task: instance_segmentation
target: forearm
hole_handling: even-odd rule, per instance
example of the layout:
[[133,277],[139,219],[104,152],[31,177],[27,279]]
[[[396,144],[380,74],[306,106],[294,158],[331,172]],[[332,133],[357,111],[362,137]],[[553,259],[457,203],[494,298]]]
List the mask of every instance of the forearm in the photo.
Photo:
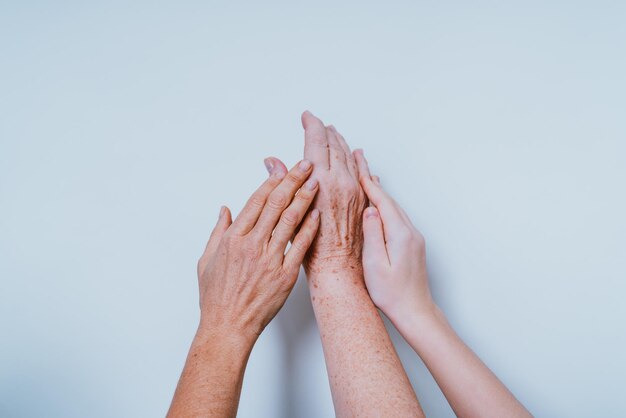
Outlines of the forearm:
[[362,273],[353,270],[327,274],[310,274],[309,285],[313,307],[321,336],[335,409],[338,417],[347,416],[423,416],[420,406],[379,314],[372,302],[363,283]]
[[196,335],[191,347],[167,417],[236,417],[245,368],[254,342],[249,338],[239,336],[231,332],[223,332],[207,331],[200,329]]
[[459,337],[449,324],[441,311],[434,305],[419,312],[406,313],[403,318],[392,318],[398,329],[424,362],[437,382],[457,416],[462,417],[526,417],[530,415],[505,386]]

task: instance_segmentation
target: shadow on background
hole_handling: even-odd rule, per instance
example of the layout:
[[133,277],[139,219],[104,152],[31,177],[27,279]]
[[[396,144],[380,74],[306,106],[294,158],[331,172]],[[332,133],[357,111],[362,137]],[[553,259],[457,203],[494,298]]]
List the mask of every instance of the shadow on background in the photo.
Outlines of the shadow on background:
[[280,393],[278,402],[283,403],[283,417],[288,418],[303,416],[302,406],[298,401],[298,353],[304,352],[306,347],[302,345],[306,343],[308,333],[315,327],[315,320],[305,275],[302,271],[296,284],[276,320],[282,340],[283,355],[282,362],[282,375],[284,392]]

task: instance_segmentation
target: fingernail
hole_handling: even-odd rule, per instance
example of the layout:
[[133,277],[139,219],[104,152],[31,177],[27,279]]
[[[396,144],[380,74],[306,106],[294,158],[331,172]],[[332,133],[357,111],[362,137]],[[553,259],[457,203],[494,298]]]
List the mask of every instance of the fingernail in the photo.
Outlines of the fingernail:
[[317,220],[315,219],[319,218],[319,210],[317,209],[313,209],[313,211],[311,213],[311,217],[313,220]]
[[368,218],[373,217],[377,217],[378,215],[378,211],[373,207],[367,207],[365,211],[365,217]]
[[315,189],[318,183],[316,179],[309,179],[304,185],[305,189],[310,190],[312,190],[311,191]]
[[307,109],[304,113],[308,115],[313,116],[312,112],[311,112],[308,110]]
[[335,125],[330,124],[332,125],[328,125],[328,128],[332,131],[336,133],[337,132],[335,127],[333,126]]
[[226,208],[224,207],[226,206],[221,206],[219,214],[218,219],[220,219],[224,216]]
[[306,172],[310,169],[311,165],[311,162],[307,160],[302,160],[299,164],[298,166],[299,168],[302,172]]
[[267,171],[271,174],[272,170],[274,167],[274,162],[269,158],[267,158],[263,160]]

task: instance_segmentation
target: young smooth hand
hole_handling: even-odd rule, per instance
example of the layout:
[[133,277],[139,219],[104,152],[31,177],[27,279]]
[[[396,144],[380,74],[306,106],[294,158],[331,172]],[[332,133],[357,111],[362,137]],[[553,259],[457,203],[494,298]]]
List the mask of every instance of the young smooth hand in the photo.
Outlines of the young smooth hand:
[[371,176],[362,149],[354,152],[360,175],[360,182],[372,206],[365,210],[363,220],[364,245],[363,252],[363,262],[366,286],[373,301],[394,323],[412,316],[432,313],[434,306],[429,287],[426,266],[425,244],[423,236],[413,225],[404,211],[383,189],[377,176]]
[[530,417],[528,412],[479,358],[467,347],[450,326],[441,310],[434,304],[428,285],[424,240],[400,206],[383,190],[377,177],[371,175],[362,149],[354,152],[359,171],[361,185],[373,206],[365,210],[363,218],[364,243],[363,250],[363,264],[366,286],[373,301],[389,318],[407,341],[422,359],[439,385],[455,413],[458,417]]

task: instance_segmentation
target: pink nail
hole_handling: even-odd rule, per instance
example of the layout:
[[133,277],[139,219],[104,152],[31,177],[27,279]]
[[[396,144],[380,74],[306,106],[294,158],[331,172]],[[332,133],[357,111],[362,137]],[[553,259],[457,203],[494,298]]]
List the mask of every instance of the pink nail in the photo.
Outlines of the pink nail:
[[270,158],[266,158],[264,161],[265,166],[268,173],[271,173],[273,168],[274,168],[274,163]]
[[311,162],[307,160],[303,160],[299,163],[298,167],[302,172],[306,172],[310,169],[311,165]]
[[373,217],[377,217],[378,215],[378,211],[373,207],[367,207],[365,211],[365,217],[368,218]]

